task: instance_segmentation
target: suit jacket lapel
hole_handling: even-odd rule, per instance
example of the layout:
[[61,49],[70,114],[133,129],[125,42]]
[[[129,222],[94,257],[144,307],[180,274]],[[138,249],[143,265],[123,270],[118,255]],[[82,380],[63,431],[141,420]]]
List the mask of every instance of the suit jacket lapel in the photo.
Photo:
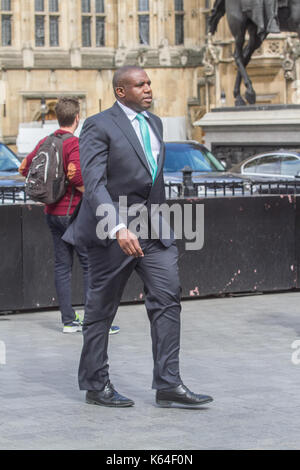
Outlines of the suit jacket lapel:
[[141,145],[134,129],[130,121],[126,115],[116,102],[112,108],[113,120],[118,126],[122,131],[127,139],[133,147],[141,161],[151,176],[151,173],[148,162],[143,149]]

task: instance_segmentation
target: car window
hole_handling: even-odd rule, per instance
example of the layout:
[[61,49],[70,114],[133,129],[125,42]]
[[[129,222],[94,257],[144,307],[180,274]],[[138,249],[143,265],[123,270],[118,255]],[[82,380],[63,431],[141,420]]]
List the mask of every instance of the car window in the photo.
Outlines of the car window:
[[0,145],[0,171],[17,171],[20,165],[19,161],[12,151],[9,150],[5,145],[1,144]]
[[242,172],[245,173],[251,174],[256,172],[257,159],[254,159],[245,164],[243,168]]
[[257,157],[256,173],[265,174],[280,174],[280,156],[278,155],[268,155],[258,158]]
[[225,171],[225,169],[221,163],[207,150],[195,144],[182,142],[184,143],[166,143],[166,155],[164,169],[165,172],[180,172],[185,166],[189,166],[193,171],[208,172]]
[[288,155],[287,156],[283,156],[281,159],[281,174],[283,175],[294,176],[300,172],[300,159],[294,156]]

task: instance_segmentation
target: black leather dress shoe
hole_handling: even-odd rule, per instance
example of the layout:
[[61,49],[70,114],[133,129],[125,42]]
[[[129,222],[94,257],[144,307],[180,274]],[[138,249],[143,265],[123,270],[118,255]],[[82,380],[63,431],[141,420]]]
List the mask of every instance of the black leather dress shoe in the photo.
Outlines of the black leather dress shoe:
[[157,390],[156,395],[156,402],[159,406],[166,407],[172,407],[178,405],[185,407],[193,408],[198,407],[205,404],[213,401],[212,397],[205,395],[196,394],[190,391],[185,385],[182,384],[174,388],[163,390]]
[[134,405],[133,401],[119,394],[114,388],[112,384],[108,381],[105,387],[102,391],[87,391],[86,396],[86,403],[110,407],[129,407]]

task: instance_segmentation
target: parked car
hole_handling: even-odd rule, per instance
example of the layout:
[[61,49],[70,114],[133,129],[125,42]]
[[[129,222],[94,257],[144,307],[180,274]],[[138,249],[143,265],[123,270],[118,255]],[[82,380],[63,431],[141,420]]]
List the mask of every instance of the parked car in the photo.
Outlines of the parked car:
[[285,150],[281,150],[267,153],[264,153],[252,156],[233,166],[230,171],[252,177],[270,179],[294,179],[300,177],[300,150]]
[[18,173],[18,169],[20,165],[20,161],[19,160],[12,150],[11,150],[4,144],[0,142],[0,203],[6,203],[18,201],[24,201],[24,189],[25,179]]
[[[261,184],[252,189],[257,192],[286,193],[300,192],[300,149],[288,150],[281,149],[281,150],[254,155],[233,166],[230,171],[247,177],[253,182]],[[267,185],[263,185],[264,181],[272,182],[272,188],[268,190]]]
[[232,194],[233,189],[241,192],[244,189],[247,179],[242,176],[233,174],[232,172],[226,170],[223,164],[203,145],[196,141],[189,140],[189,141],[165,142],[166,151],[166,155],[164,167],[164,176],[166,187],[166,197],[177,197],[179,194],[179,188],[183,181],[183,176],[182,169],[187,166],[193,170],[192,179],[193,183],[197,183],[198,192],[198,196],[204,195],[205,193],[224,194],[224,187],[227,195]]

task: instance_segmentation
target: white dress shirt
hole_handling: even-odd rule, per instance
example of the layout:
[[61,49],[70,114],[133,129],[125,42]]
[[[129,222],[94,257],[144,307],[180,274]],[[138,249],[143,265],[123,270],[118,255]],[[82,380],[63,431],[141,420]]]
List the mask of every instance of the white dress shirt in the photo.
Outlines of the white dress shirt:
[[[130,120],[133,127],[136,133],[142,147],[145,153],[144,144],[140,130],[140,126],[138,121],[136,117],[138,113],[130,108],[117,101],[118,104],[125,113],[129,120]],[[150,136],[152,154],[157,164],[158,156],[160,152],[161,145],[159,140],[152,129],[150,125],[148,125]],[[115,238],[116,232],[122,228],[126,228],[125,224],[119,223],[114,229],[110,231],[109,236],[111,238]],[[144,111],[142,113],[145,117],[147,122],[149,118],[148,112]]]
[[[144,151],[145,152],[144,144],[140,130],[140,126],[138,121],[136,117],[138,113],[124,105],[118,101],[117,102],[118,104],[125,113],[129,120],[130,120],[139,140]],[[160,150],[160,141],[156,136],[150,125],[148,125],[150,136],[152,154],[157,164],[158,157]],[[145,111],[141,112],[148,122],[149,117],[148,113]]]

